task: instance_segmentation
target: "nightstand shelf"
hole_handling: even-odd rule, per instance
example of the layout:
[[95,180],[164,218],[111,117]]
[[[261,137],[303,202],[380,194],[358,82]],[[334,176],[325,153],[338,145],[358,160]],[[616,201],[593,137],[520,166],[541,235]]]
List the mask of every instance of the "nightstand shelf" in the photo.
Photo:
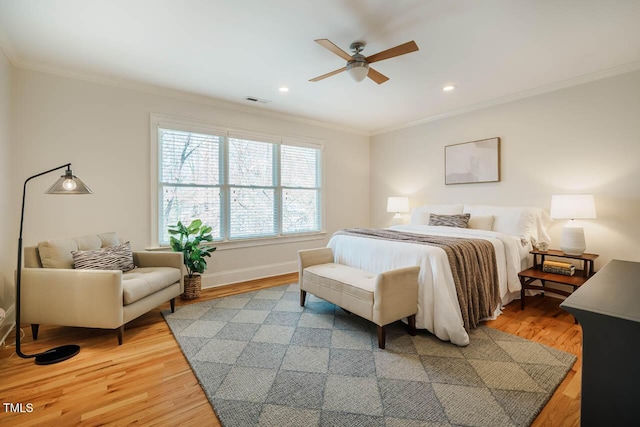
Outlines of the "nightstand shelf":
[[[533,250],[529,252],[534,255],[534,266],[523,271],[518,274],[521,284],[521,308],[525,309],[525,290],[530,289],[544,292],[546,291],[564,296],[568,296],[591,277],[595,274],[594,261],[598,258],[599,254],[584,253],[580,255],[570,255],[558,250],[551,249],[546,251]],[[542,271],[542,266],[547,256],[577,260],[582,261],[582,269],[576,269],[575,274],[570,276]],[[550,282],[573,287],[571,292],[546,286],[546,282]],[[533,285],[534,281],[540,281],[540,285]]]

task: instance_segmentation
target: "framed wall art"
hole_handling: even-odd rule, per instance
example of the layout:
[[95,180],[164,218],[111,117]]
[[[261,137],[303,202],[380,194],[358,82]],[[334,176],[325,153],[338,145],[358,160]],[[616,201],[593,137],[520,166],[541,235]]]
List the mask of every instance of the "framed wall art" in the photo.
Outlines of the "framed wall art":
[[500,181],[500,137],[493,138],[445,146],[445,185],[472,183],[495,182]]

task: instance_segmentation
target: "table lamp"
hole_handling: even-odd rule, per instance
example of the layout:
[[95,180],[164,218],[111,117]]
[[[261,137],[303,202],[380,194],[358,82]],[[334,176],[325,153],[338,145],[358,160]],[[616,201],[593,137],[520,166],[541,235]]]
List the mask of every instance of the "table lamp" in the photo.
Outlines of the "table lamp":
[[74,175],[70,167],[71,163],[64,165],[39,173],[28,178],[24,183],[23,190],[18,247],[16,279],[16,352],[20,358],[35,358],[35,363],[41,365],[54,364],[70,358],[76,355],[80,350],[80,346],[73,344],[60,346],[37,354],[26,354],[21,351],[20,337],[21,289],[22,255],[22,241],[24,218],[26,193],[27,185],[29,181],[40,176],[65,168],[66,168],[65,174],[60,177],[45,193],[58,195],[91,194],[92,192],[78,177]]
[[395,212],[394,218],[401,218],[401,213],[405,213],[410,211],[409,206],[409,201],[407,197],[388,197],[387,208],[387,212]]
[[574,220],[577,219],[596,219],[596,213],[594,196],[590,194],[584,195],[552,195],[550,213],[550,217],[556,219],[570,219],[563,228],[561,237],[560,248],[565,254],[572,255],[580,255],[585,251],[586,247],[585,237],[583,227]]

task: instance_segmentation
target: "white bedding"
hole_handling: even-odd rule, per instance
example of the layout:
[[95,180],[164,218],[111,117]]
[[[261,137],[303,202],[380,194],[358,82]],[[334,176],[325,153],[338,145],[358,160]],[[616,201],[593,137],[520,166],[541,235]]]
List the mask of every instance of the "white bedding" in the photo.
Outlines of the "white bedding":
[[[335,262],[361,269],[376,274],[389,270],[409,266],[420,265],[418,307],[416,326],[431,332],[441,339],[462,346],[469,345],[469,337],[464,327],[454,283],[447,255],[442,249],[427,245],[367,238],[344,235],[334,235],[327,245],[334,250]],[[492,231],[447,227],[419,225],[397,225],[389,228],[396,230],[415,233],[444,236],[484,239],[492,243],[495,249],[498,269],[500,295],[502,300],[502,305],[506,304],[518,295],[521,287],[517,274],[521,269],[521,263],[531,249],[531,243],[523,244],[521,238]],[[499,315],[501,307],[498,307],[494,316]]]

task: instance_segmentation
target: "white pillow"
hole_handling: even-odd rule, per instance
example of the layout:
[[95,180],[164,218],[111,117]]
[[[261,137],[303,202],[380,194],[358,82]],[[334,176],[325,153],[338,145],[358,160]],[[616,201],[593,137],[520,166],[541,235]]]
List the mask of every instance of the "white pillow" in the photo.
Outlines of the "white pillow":
[[551,239],[547,231],[548,228],[552,222],[552,220],[549,214],[545,210],[538,208],[538,212],[536,224],[537,228],[537,237],[534,243],[539,242],[551,243]]
[[492,231],[495,215],[488,215],[486,216],[470,216],[468,223],[468,228],[473,229]]
[[430,214],[432,213],[440,215],[449,215],[462,214],[464,206],[461,204],[430,204],[417,207],[412,209],[410,224],[415,225],[428,225]]
[[494,220],[492,230],[495,231],[519,237],[527,241],[535,242],[539,241],[538,225],[539,223],[538,218],[541,214],[542,209],[530,207],[496,206],[488,205],[464,205],[464,212],[469,213],[473,216],[481,216],[494,215]]

